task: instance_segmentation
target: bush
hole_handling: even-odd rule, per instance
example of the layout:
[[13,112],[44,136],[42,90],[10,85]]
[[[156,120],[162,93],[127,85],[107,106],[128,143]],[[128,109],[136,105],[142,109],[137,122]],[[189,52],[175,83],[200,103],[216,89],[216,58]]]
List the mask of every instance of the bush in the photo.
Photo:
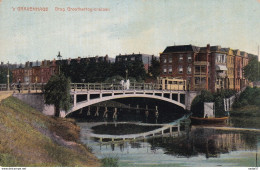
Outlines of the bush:
[[115,157],[108,157],[101,159],[102,166],[105,167],[118,167],[118,162],[119,158]]
[[233,106],[234,108],[238,108],[248,105],[258,105],[259,107],[260,103],[260,88],[255,88],[257,87],[251,88],[252,87],[247,87],[240,95],[238,99],[237,98]]
[[[192,101],[191,110],[194,116],[199,117],[203,117],[204,113],[204,102],[214,102],[215,104],[215,112],[217,117],[220,117],[225,115],[224,104],[224,98],[228,98],[235,94],[236,92],[233,90],[225,90],[215,93],[212,94],[211,92],[203,90],[202,92],[201,90],[201,95],[194,97],[196,98]],[[240,106],[240,102],[236,104],[238,105],[239,104]]]
[[212,102],[214,99],[213,95],[208,91],[204,90],[202,92],[201,90],[201,95],[196,96],[192,102],[191,109],[192,112],[194,116],[199,117],[203,117],[204,113],[204,102]]

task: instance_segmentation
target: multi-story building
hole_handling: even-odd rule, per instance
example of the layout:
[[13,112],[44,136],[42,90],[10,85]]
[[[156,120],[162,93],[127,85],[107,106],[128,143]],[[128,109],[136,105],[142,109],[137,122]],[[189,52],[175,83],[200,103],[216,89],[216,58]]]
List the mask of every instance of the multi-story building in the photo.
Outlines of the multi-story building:
[[212,61],[211,64],[211,86],[211,91],[218,91],[223,89],[227,89],[227,57],[226,50],[220,46],[213,46],[211,47],[210,48],[210,56]]
[[209,72],[206,70],[208,70],[209,62],[209,47],[202,50],[204,51],[199,54],[200,50],[200,48],[196,46],[190,45],[184,45],[182,46],[172,46],[168,47],[160,54],[161,72],[161,77],[175,77],[184,79],[187,83],[187,89],[192,90],[208,89],[208,77]]
[[151,62],[153,58],[158,58],[158,56],[151,55],[145,54],[136,54],[132,53],[134,54],[130,54],[120,55],[122,54],[117,55],[115,59],[115,63],[122,62],[124,62],[139,61],[143,62],[145,71],[148,73],[149,67],[150,65],[151,67]]
[[221,48],[221,46],[211,46],[211,48],[209,44],[205,47],[200,47],[191,45],[173,46],[168,47],[160,54],[161,72],[160,77],[170,77],[181,78],[187,81],[187,89],[192,90],[203,90],[201,89],[209,90],[213,92],[218,91],[225,89],[233,89],[238,91],[242,88],[249,84],[243,75],[243,67],[248,64],[248,54],[242,51],[241,55],[239,50],[233,50],[229,48]]
[[20,80],[23,84],[24,80],[24,69],[25,65],[21,64],[16,66],[18,67],[17,68],[13,70],[12,71],[13,78],[13,82],[16,83]]
[[242,59],[241,57],[242,67],[242,76],[241,85],[240,89],[241,89],[247,85],[248,84],[248,80],[246,79],[244,75],[243,68],[247,65],[248,65],[249,60],[248,55],[249,54],[243,51],[241,51],[241,55]]
[[239,91],[241,86],[242,72],[243,71],[242,68],[242,58],[240,54],[240,50],[236,49],[238,50],[234,50],[235,61],[234,66],[234,78],[235,90]]
[[235,63],[235,59],[233,51],[231,48],[225,48],[225,49],[227,53],[227,82],[226,80],[227,86],[226,85],[227,89],[234,90],[235,88],[234,70]]

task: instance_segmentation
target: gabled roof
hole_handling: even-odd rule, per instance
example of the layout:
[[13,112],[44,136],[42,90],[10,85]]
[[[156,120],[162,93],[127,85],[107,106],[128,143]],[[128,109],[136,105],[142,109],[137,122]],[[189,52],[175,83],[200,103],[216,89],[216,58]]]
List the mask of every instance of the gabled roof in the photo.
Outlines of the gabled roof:
[[178,46],[170,46],[166,47],[166,49],[162,52],[164,53],[179,52],[198,52],[200,51],[200,47],[195,46],[191,45],[182,45]]

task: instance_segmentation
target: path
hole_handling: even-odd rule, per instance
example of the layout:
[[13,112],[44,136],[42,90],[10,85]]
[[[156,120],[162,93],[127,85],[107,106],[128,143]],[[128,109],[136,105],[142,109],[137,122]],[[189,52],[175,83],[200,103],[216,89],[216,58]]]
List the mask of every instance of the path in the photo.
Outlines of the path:
[[12,95],[14,93],[11,91],[0,91],[0,102],[4,99]]

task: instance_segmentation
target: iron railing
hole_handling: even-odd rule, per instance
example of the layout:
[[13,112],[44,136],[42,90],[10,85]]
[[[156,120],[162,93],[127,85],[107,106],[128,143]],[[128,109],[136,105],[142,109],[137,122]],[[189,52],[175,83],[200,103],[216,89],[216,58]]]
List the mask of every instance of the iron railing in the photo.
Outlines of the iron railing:
[[[79,91],[100,90],[159,90],[178,91],[183,91],[183,85],[177,85],[176,87],[170,86],[162,86],[162,84],[150,83],[130,83],[128,86],[117,83],[71,83],[71,90],[74,91]],[[31,92],[44,92],[44,87],[47,83],[21,83],[19,88],[17,84],[12,83],[14,84],[10,85],[10,90],[14,91],[14,93],[18,92],[22,92],[26,91]],[[7,85],[5,84],[0,84],[0,91],[6,91],[7,89]]]

